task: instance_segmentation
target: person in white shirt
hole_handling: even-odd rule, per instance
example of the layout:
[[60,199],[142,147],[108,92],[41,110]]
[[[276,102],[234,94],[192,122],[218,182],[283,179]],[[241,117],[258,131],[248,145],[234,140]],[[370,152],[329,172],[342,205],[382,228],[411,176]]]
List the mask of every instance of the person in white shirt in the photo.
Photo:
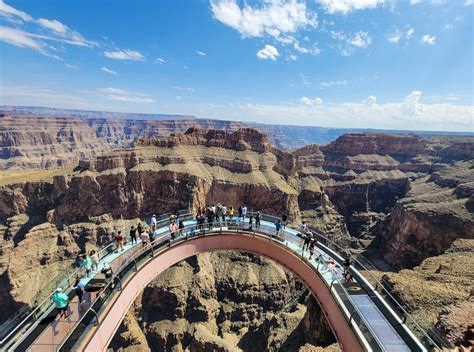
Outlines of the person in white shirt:
[[300,226],[300,232],[305,233],[308,231],[307,225],[305,221],[304,220]]
[[243,207],[242,208],[242,216],[244,220],[246,217],[247,211],[247,207],[245,206]]
[[226,215],[227,209],[225,205],[223,205],[222,208],[222,220],[225,221],[226,221]]
[[155,231],[157,223],[156,215],[154,213],[151,218],[150,224],[152,228],[152,231]]

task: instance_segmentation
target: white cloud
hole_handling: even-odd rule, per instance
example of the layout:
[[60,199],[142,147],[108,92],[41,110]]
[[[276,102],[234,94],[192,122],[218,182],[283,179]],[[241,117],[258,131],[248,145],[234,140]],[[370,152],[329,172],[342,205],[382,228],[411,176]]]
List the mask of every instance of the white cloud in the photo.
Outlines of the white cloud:
[[323,102],[321,98],[319,97],[317,97],[313,99],[309,98],[305,96],[304,96],[300,98],[301,103],[302,103],[305,105],[313,106],[314,105],[321,105]]
[[362,101],[363,104],[371,106],[374,106],[376,103],[377,98],[375,96],[371,95],[369,96],[363,100]]
[[130,103],[146,104],[156,102],[153,99],[143,94],[133,93],[123,89],[116,88],[110,87],[105,88],[100,88],[96,90],[99,92],[105,94],[105,98],[116,101],[120,101]]
[[0,40],[18,47],[29,48],[35,50],[40,53],[44,55],[49,56],[49,55],[45,49],[45,44],[32,38],[31,33],[25,32],[21,30],[13,28],[0,26]]
[[265,60],[268,59],[275,61],[279,55],[278,51],[274,46],[266,44],[265,47],[258,51],[256,55],[258,57],[257,58]]
[[144,55],[137,51],[128,49],[126,50],[122,50],[120,49],[116,51],[104,51],[104,56],[111,59],[122,60],[146,61],[146,57]]
[[337,81],[333,81],[323,82],[320,83],[320,87],[321,89],[334,87],[335,86],[347,86],[348,84],[349,83],[345,80],[341,80]]
[[310,48],[301,47],[298,42],[295,42],[293,45],[294,49],[299,52],[305,54],[310,54],[316,56],[317,56],[320,54],[321,50],[315,46],[316,47]]
[[12,7],[7,4],[2,0],[0,0],[0,16],[11,19],[14,18],[18,18],[26,22],[30,22],[34,19],[28,14],[20,10],[18,10]]
[[163,58],[157,58],[154,62],[158,64],[162,64],[166,62]]
[[376,8],[378,5],[383,5],[385,1],[383,0],[318,0],[318,1],[327,13],[333,14],[338,13],[346,14],[350,12],[355,10],[372,9]]
[[311,86],[311,82],[309,80],[303,73],[300,73],[296,75],[299,77],[299,78],[302,84],[302,85],[307,86]]
[[276,38],[283,33],[293,33],[306,27],[315,27],[317,23],[316,14],[308,10],[305,3],[294,0],[287,1],[281,0],[265,1],[261,7],[254,7],[245,3],[241,9],[236,0],[211,0],[211,8],[214,18],[238,31],[244,37],[261,37],[266,34]]
[[196,51],[197,54],[201,56],[206,56],[208,55],[204,52],[200,51]]
[[174,86],[173,87],[174,89],[184,91],[188,91],[192,92],[196,90],[195,89],[190,87]]
[[455,27],[452,24],[448,23],[443,25],[443,30],[448,31],[453,29]]
[[67,26],[60,22],[56,20],[50,20],[42,18],[41,18],[37,20],[37,23],[41,25],[43,27],[54,31],[58,33],[63,34],[67,33],[70,30]]
[[350,41],[350,44],[357,47],[364,48],[365,48],[371,44],[372,40],[373,39],[369,36],[368,32],[364,32],[360,31],[356,33]]
[[406,38],[409,40],[414,33],[415,31],[413,27],[411,27],[407,30],[406,34]]
[[422,0],[410,0],[410,4],[413,5],[415,5],[421,3]]
[[398,44],[401,38],[401,33],[397,28],[395,31],[387,36],[387,40],[391,43],[396,44]]
[[465,0],[464,5],[467,6],[472,5],[474,4],[474,0]]
[[67,68],[74,69],[78,69],[79,67],[77,65],[69,64],[66,63],[65,65]]
[[435,45],[436,43],[436,36],[434,36],[426,34],[427,35],[423,35],[422,39],[421,37],[421,42],[422,44],[431,45]]
[[107,73],[117,76],[119,76],[117,72],[113,70],[106,67],[101,67],[101,70]]
[[257,120],[263,123],[274,123],[314,126],[338,127],[347,128],[369,128],[442,131],[474,131],[472,120],[474,110],[473,106],[455,105],[449,103],[437,104],[422,104],[413,92],[402,102],[397,102],[369,105],[362,103],[347,102],[339,104],[308,105],[302,104],[265,104],[247,103],[236,106],[233,112],[251,121]]
[[401,109],[403,113],[410,116],[415,115],[420,115],[423,111],[423,105],[419,102],[423,93],[420,91],[412,91],[409,95],[405,97],[403,104],[401,105]]
[[297,56],[292,54],[288,56],[287,60],[290,61],[297,61]]

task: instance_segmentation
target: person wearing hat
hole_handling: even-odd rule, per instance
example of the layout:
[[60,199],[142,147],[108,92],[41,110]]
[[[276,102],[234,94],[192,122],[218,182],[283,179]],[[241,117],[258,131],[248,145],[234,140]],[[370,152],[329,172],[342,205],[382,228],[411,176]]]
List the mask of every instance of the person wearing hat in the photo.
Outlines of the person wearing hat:
[[153,233],[154,232],[156,228],[157,223],[157,219],[155,214],[153,214],[151,218],[150,224],[152,228]]
[[62,288],[57,288],[55,293],[53,295],[52,299],[55,305],[55,306],[59,313],[60,318],[65,317],[63,318],[68,318],[70,314],[68,314],[70,301],[68,295],[63,292]]

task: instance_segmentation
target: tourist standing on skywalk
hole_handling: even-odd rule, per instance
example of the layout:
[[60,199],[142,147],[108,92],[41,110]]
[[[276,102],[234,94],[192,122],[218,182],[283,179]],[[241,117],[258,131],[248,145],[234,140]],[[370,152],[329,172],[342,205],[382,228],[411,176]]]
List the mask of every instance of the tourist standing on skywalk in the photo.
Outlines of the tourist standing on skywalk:
[[233,221],[234,213],[234,209],[231,205],[229,209],[229,219],[231,223]]
[[153,214],[150,221],[150,225],[152,229],[152,231],[155,231],[157,223],[157,219],[155,214]]
[[247,213],[247,208],[244,204],[244,207],[242,207],[242,216],[243,220],[245,220]]
[[115,235],[116,247],[116,251],[119,252],[123,251],[123,239],[124,239],[121,231],[118,231]]
[[85,287],[83,283],[81,283],[80,279],[81,279],[79,275],[77,275],[73,287],[75,291],[75,292],[79,299],[79,303],[83,303],[84,302],[83,298],[84,292]]
[[255,221],[255,226],[257,230],[260,228],[261,222],[261,215],[260,211],[257,211],[257,213],[255,219],[256,223]]
[[279,237],[280,232],[282,228],[281,220],[279,218],[275,223],[276,233],[276,237]]
[[175,239],[178,232],[178,227],[175,222],[172,222],[169,226],[169,230],[172,241],[173,240]]
[[285,228],[287,224],[288,217],[286,213],[287,212],[283,212],[282,216],[281,216],[283,228]]
[[90,256],[92,262],[91,269],[94,270],[98,270],[99,259],[99,255],[98,254],[95,250],[91,250],[90,255]]
[[85,269],[86,273],[86,276],[89,277],[92,264],[92,261],[90,257],[86,254],[83,254],[79,256],[79,257],[81,261],[80,266],[81,268]]
[[59,318],[69,318],[69,317],[71,313],[69,307],[70,301],[68,295],[63,292],[62,288],[57,288],[55,293],[53,294],[52,299],[55,305],[55,306],[59,313]]
[[138,243],[137,238],[137,230],[132,224],[130,231],[130,235],[132,246],[134,243]]

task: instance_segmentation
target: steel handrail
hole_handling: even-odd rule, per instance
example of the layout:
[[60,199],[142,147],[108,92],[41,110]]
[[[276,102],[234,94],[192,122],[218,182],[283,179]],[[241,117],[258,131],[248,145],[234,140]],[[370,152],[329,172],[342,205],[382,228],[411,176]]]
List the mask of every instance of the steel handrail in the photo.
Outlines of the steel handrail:
[[[176,245],[187,239],[187,232],[184,236],[182,235],[174,240],[169,239],[161,242],[159,240],[170,236],[169,230],[166,233],[162,234],[151,243],[148,243],[131,257],[117,269],[116,273],[112,279],[111,277],[111,282],[128,266],[134,261],[136,266],[136,259],[141,256],[154,247],[166,247],[165,243],[169,241],[169,245]],[[364,317],[362,313],[358,310],[356,305],[345,288],[335,273],[333,282],[336,281],[344,292],[346,299],[350,302],[353,307],[353,311],[351,314],[356,310],[362,322],[370,332],[372,337],[380,347],[384,345],[379,339]],[[260,230],[248,231],[241,221],[232,222],[232,223],[238,225],[238,233],[250,234],[255,235],[256,233],[265,237],[272,238],[273,234],[269,232]],[[76,328],[92,308],[97,298],[83,315],[80,320],[76,323],[67,336],[60,345],[59,349],[65,344]],[[319,270],[310,262],[303,257],[305,261],[309,262],[310,266],[320,275]],[[275,241],[282,246],[285,246],[290,252],[300,254],[290,249],[280,241]],[[196,228],[196,224],[186,225],[184,229]],[[332,292],[332,283],[330,287],[332,295],[341,296],[336,291]],[[357,324],[347,317],[350,324],[357,327]],[[300,241],[300,239],[291,234],[285,234],[285,236],[290,236],[295,237]],[[206,236],[206,233],[201,234],[199,233],[195,236]],[[220,226],[215,226],[211,228],[217,228]]]
[[[19,323],[2,339],[0,341],[0,345],[2,345],[9,340],[9,338],[23,326],[29,319],[33,317],[33,322],[33,323],[40,319],[34,319],[34,317],[36,314],[45,303],[51,301],[51,297],[54,295],[54,291],[43,300]],[[60,284],[54,286],[60,287],[65,286],[65,282],[68,282],[68,287],[71,278],[78,275],[77,274],[83,269],[79,267],[75,270],[68,276],[61,281]],[[114,245],[116,241],[111,241],[104,246],[100,248],[98,254],[104,251]],[[165,218],[157,221],[157,225],[169,221],[169,218]],[[182,216],[189,215],[190,213],[185,214],[179,214]],[[165,215],[170,215],[173,213],[165,213]],[[101,259],[105,257],[100,257],[100,254],[99,257]]]
[[[412,316],[384,286],[381,280],[371,273],[364,265],[345,248],[342,247],[337,243],[324,235],[320,231],[313,229],[309,229],[308,232],[316,235],[322,238],[326,241],[332,244],[343,253],[350,256],[354,263],[358,264],[380,285],[382,290],[389,296],[399,309],[401,309],[407,318],[414,324],[417,329],[424,337],[428,339],[433,346],[440,348],[439,344],[434,341],[429,335],[428,333]],[[361,255],[360,256],[372,266],[374,271],[379,271],[368,259]],[[261,213],[262,218],[264,216],[275,219],[281,219],[273,215]],[[442,347],[450,348],[443,342],[441,338],[440,340],[444,346]],[[408,306],[401,297],[400,298],[404,304]],[[254,212],[250,212],[250,214],[254,215]]]

